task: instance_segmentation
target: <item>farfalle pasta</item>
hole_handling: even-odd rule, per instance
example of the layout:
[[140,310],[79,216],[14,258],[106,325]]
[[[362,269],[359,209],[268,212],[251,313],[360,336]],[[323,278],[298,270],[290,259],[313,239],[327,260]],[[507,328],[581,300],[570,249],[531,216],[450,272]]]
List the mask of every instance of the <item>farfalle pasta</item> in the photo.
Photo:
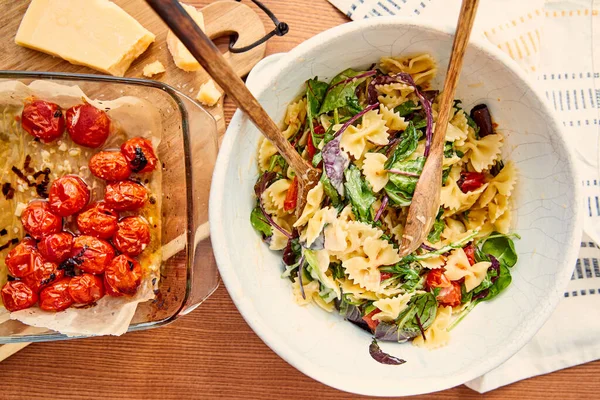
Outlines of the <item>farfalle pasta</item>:
[[439,108],[439,93],[431,84],[437,69],[435,61],[428,53],[396,57],[384,57],[374,69],[359,71],[349,68],[327,82],[315,78],[308,81],[302,95],[288,106],[283,119],[282,133],[306,161],[322,171],[321,180],[308,192],[304,209],[297,209],[298,180],[293,170],[270,142],[262,139],[258,150],[259,177],[255,187],[256,205],[250,216],[251,224],[273,251],[282,251],[283,277],[291,281],[293,299],[300,305],[315,304],[327,311],[335,311],[381,340],[399,341],[412,340],[415,345],[433,349],[449,343],[451,328],[479,303],[492,300],[511,283],[511,271],[517,260],[513,239],[518,236],[510,233],[512,211],[511,200],[517,182],[518,172],[513,162],[502,159],[503,136],[495,129],[486,105],[475,105],[470,111],[455,99],[445,137],[439,210],[425,241],[417,251],[401,258],[399,250],[410,205],[427,156]]

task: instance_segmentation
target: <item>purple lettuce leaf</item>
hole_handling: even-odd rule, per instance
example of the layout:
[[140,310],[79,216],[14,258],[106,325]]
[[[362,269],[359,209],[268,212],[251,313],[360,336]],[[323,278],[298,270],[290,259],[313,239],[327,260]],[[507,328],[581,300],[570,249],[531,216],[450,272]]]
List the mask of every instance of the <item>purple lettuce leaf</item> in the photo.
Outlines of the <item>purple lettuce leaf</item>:
[[382,364],[389,365],[401,365],[407,362],[404,360],[390,355],[381,350],[375,338],[374,338],[369,347],[369,352],[372,358],[376,361]]

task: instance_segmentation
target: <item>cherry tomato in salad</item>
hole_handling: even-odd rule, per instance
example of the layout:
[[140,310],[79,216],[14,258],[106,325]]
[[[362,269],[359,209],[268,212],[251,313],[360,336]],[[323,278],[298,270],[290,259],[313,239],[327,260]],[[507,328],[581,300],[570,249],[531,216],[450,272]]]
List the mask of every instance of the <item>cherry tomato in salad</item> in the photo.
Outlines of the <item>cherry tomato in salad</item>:
[[86,273],[72,278],[69,284],[69,292],[74,302],[78,304],[90,304],[94,303],[104,296],[104,286],[102,278],[98,276]]
[[53,262],[45,261],[35,267],[33,273],[21,278],[23,282],[27,284],[35,293],[39,293],[40,290],[49,284],[55,281],[64,277],[64,271],[60,269],[57,264]]
[[394,275],[390,272],[381,272],[380,275],[380,280],[383,281],[392,277]]
[[284,210],[287,211],[291,211],[295,209],[297,204],[298,188],[298,180],[296,176],[294,176],[292,183],[287,192],[286,197],[284,201]]
[[38,250],[44,258],[48,261],[60,263],[67,259],[70,255],[72,249],[73,237],[69,232],[58,232],[44,237],[37,245]]
[[37,250],[35,241],[30,238],[24,238],[21,242],[10,251],[5,259],[5,263],[11,276],[21,278],[30,274],[34,271],[36,267],[42,264],[44,260]]
[[83,236],[79,236],[74,239],[73,248],[71,253],[71,257],[76,265],[83,271],[93,274],[99,274],[103,273],[114,257],[115,252],[112,246],[104,240],[85,235]]
[[148,199],[148,191],[140,184],[130,180],[125,181],[113,182],[108,184],[106,188],[104,200],[107,206],[116,211],[132,211],[140,208],[145,204]]
[[127,179],[131,174],[131,170],[128,161],[122,153],[113,151],[102,151],[91,157],[89,164],[89,169],[93,175],[101,179],[109,181],[118,181]]
[[475,247],[472,243],[468,245],[464,247],[463,246],[463,251],[464,251],[467,257],[470,264],[470,265],[474,265],[476,263],[475,258]]
[[50,142],[62,136],[65,129],[65,120],[61,109],[57,104],[41,100],[34,100],[25,104],[21,117],[21,124],[23,129],[30,134],[44,142]]
[[91,205],[83,211],[77,216],[77,225],[79,230],[82,234],[96,237],[102,239],[109,239],[114,235],[117,229],[118,214],[109,208],[102,202],[98,202]]
[[78,212],[88,204],[90,197],[90,192],[87,184],[79,177],[75,175],[66,175],[55,180],[52,184],[49,193],[49,203],[50,207],[55,214],[64,217],[72,215]]
[[22,281],[8,281],[3,287],[1,291],[1,295],[4,307],[11,312],[28,308],[34,305],[38,300],[38,294],[35,292]]
[[436,298],[441,306],[450,306],[455,307],[460,305],[462,298],[461,283],[457,281],[452,281],[450,286],[441,288],[441,289]]
[[66,124],[67,130],[72,140],[79,145],[92,148],[98,148],[105,142],[108,137],[110,129],[110,120],[106,112],[86,103],[69,108],[66,113]]
[[63,278],[54,282],[42,289],[39,295],[39,306],[42,310],[49,311],[60,311],[64,310],[73,304],[74,301],[69,291],[69,287],[71,278]]
[[142,271],[140,264],[135,260],[125,255],[120,255],[115,257],[105,271],[105,286],[108,294],[112,296],[119,295],[132,295],[136,293],[137,289],[141,283]]
[[363,321],[365,321],[371,330],[372,331],[374,332],[377,327],[379,323],[379,321],[377,320],[373,320],[372,317],[381,311],[378,309],[376,309],[374,310],[368,314],[362,317]]
[[135,256],[140,254],[147,246],[150,242],[150,229],[146,220],[139,216],[130,216],[132,217],[127,217],[118,222],[118,228],[113,240],[114,245],[120,252],[130,256]]
[[442,288],[449,287],[451,284],[447,277],[446,277],[442,268],[432,269],[427,275],[425,285],[426,289],[430,291],[435,288]]
[[317,152],[317,150],[313,143],[312,136],[312,135],[309,131],[308,135],[307,144],[307,154],[309,158],[309,161],[313,162],[312,161],[313,158]]
[[21,215],[21,221],[24,229],[29,235],[38,240],[48,235],[62,231],[62,218],[53,211],[49,202],[40,200],[36,200],[31,202],[30,202]]
[[461,172],[461,175],[457,183],[463,193],[470,192],[476,190],[482,186],[485,182],[485,176],[483,173],[473,172]]
[[156,167],[158,160],[155,154],[154,150],[150,141],[141,137],[135,137],[124,142],[121,147],[121,152],[127,160],[132,171],[138,173],[144,173],[153,171]]

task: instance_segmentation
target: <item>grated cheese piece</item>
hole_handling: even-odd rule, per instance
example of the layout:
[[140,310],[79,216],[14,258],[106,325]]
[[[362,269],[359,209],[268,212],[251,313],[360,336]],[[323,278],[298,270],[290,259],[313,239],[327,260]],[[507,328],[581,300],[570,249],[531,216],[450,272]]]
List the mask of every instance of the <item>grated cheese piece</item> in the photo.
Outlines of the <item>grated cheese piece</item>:
[[164,66],[160,61],[157,60],[144,66],[143,71],[143,76],[147,77],[151,77],[158,74],[164,73],[166,70]]
[[205,105],[209,106],[213,106],[217,103],[220,98],[222,94],[220,90],[216,86],[212,79],[207,82],[201,85],[199,92],[196,98],[199,102]]

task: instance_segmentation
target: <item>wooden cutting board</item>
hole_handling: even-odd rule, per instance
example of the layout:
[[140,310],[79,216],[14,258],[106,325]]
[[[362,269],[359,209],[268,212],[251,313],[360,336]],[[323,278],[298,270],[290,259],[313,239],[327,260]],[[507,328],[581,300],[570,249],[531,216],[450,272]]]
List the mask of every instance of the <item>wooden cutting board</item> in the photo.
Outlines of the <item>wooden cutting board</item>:
[[[196,97],[201,84],[209,80],[209,75],[203,70],[192,72],[186,72],[176,67],[166,45],[167,27],[143,0],[112,0],[137,20],[147,29],[156,35],[156,41],[131,65],[125,77],[143,78],[142,71],[146,64],[159,60],[166,68],[166,72],[155,76],[152,79],[169,84],[192,98]],[[0,0],[0,70],[18,70],[63,72],[97,74],[101,73],[86,67],[73,65],[62,59],[16,45],[14,39],[21,20],[29,4],[29,0]],[[246,46],[265,36],[265,28],[259,16],[249,6],[230,0],[222,0],[201,8],[204,17],[206,32],[211,39],[237,34],[236,47]],[[266,43],[247,52],[236,54],[227,51],[224,55],[240,77],[245,76],[265,55]],[[223,96],[214,107],[205,108],[215,117],[220,139],[224,133],[226,128],[223,110]],[[18,343],[14,344],[0,345],[0,361],[4,360],[30,343]]]
[[[143,66],[158,59],[166,68],[166,72],[155,76],[152,79],[170,84],[188,96],[195,98],[201,85],[210,78],[205,71],[186,72],[176,67],[166,45],[167,27],[143,0],[112,0],[148,29],[156,35],[156,40],[132,65],[126,73],[126,77],[144,78],[142,74]],[[14,39],[21,20],[29,4],[29,0],[1,0],[0,6],[0,69],[5,70],[49,71],[99,74],[99,72],[86,67],[71,64],[61,59],[16,45]],[[206,32],[211,39],[237,34],[236,48],[248,45],[265,36],[265,28],[259,16],[249,6],[230,0],[215,2],[201,9],[205,22]],[[245,76],[257,62],[264,57],[267,44],[263,44],[247,52],[238,54],[227,52],[223,55],[231,64],[240,77]],[[223,112],[223,96],[216,105],[207,109],[215,118],[220,136],[224,133],[226,128]]]

